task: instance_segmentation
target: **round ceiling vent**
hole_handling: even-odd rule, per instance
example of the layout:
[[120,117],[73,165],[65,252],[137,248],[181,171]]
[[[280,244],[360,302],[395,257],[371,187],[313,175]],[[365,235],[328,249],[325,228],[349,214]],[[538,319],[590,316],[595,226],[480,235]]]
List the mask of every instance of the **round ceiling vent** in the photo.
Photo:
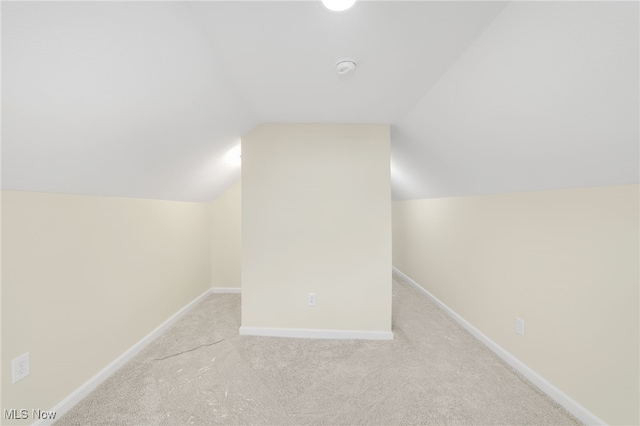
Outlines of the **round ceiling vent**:
[[340,75],[343,75],[351,73],[356,69],[356,61],[350,58],[342,58],[337,61],[336,66],[337,73]]

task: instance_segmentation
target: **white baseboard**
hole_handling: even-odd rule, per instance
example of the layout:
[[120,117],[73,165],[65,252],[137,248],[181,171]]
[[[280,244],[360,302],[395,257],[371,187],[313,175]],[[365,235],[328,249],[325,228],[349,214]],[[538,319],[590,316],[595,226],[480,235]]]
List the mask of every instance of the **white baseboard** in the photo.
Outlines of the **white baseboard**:
[[235,287],[231,288],[212,288],[211,291],[213,293],[241,293],[241,288]]
[[351,339],[374,340],[393,340],[393,331],[344,330],[310,329],[278,328],[250,327],[241,326],[239,330],[239,335],[252,336],[281,337],[300,338],[333,339]]
[[[97,387],[136,355],[149,344],[175,323],[203,299],[213,292],[209,289],[181,309],[139,341],[76,390],[61,402],[54,407],[51,411],[56,412],[56,419],[60,418]],[[34,425],[48,425],[53,424],[55,420],[45,419],[35,421]]]
[[556,402],[563,407],[583,423],[589,425],[606,425],[606,423],[570,397],[539,374],[503,348],[480,331],[437,298],[393,265],[393,271],[399,275],[408,283],[422,292],[458,323],[503,360]]

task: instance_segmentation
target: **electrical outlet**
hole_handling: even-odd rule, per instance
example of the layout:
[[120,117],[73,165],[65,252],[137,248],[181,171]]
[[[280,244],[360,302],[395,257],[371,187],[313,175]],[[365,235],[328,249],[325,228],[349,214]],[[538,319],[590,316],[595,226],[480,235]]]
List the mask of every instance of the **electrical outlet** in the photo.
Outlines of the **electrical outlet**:
[[316,306],[316,293],[308,293],[308,305],[311,306]]
[[28,352],[12,360],[12,383],[14,384],[30,375],[30,356]]
[[516,321],[515,328],[516,333],[522,336],[524,336],[524,326],[525,328],[524,320],[520,318],[516,317]]

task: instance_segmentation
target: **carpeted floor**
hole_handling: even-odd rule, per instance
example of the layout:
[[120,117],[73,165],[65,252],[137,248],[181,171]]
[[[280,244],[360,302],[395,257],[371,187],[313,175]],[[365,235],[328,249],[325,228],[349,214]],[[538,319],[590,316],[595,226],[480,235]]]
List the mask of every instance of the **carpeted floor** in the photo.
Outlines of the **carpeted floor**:
[[[210,296],[58,421],[56,425],[116,424],[120,425],[243,424],[337,424],[360,425],[448,424],[509,425],[576,424],[580,423],[515,372],[453,321],[422,294],[394,276],[393,299],[393,341],[361,341],[300,339],[239,336],[240,316],[240,294],[215,294]],[[158,359],[222,339],[219,343],[162,360]]]

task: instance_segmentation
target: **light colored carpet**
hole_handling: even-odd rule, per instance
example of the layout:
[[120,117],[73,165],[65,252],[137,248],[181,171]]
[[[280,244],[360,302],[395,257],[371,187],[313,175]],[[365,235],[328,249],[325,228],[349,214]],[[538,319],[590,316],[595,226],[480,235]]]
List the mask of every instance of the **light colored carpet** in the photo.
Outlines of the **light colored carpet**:
[[[180,321],[105,382],[57,422],[58,426],[104,424],[124,425],[239,424],[342,424],[354,425],[449,424],[509,425],[576,424],[580,423],[510,368],[415,289],[394,276],[393,299],[393,341],[368,341],[322,340],[239,336],[240,316],[240,294],[215,294],[208,297]],[[162,360],[157,359],[222,339],[220,343]]]

